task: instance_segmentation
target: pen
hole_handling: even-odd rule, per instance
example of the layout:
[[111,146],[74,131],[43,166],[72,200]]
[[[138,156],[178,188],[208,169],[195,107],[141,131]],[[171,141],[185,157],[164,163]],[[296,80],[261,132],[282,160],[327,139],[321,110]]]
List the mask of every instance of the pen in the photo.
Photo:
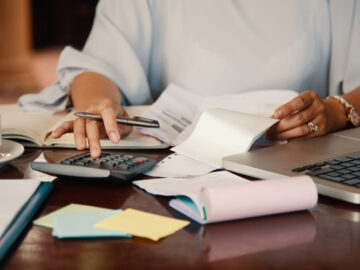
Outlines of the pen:
[[[156,120],[136,116],[132,118],[130,118],[120,117],[116,118],[117,123],[134,126],[144,127],[151,128],[159,128],[160,126],[159,122]],[[91,113],[83,112],[76,112],[75,115],[84,118],[94,119],[100,121],[102,121],[102,117],[100,115]]]

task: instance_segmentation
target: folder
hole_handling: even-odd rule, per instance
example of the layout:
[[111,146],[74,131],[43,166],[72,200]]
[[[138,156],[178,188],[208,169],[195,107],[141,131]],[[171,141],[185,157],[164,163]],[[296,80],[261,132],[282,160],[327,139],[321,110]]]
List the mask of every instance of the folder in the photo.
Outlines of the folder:
[[[0,241],[0,262],[2,260],[16,240],[20,235],[27,225],[32,219],[53,188],[53,184],[50,182],[41,182],[35,191],[18,212],[13,219],[4,232],[1,236]],[[18,182],[20,180],[13,180],[14,182]],[[27,181],[32,181],[30,180],[24,180]],[[0,184],[2,180],[1,179]]]

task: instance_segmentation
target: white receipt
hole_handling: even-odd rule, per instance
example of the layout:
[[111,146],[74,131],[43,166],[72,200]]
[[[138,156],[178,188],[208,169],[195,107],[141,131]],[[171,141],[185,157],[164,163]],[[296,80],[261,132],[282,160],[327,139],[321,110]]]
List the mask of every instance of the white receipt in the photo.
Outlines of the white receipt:
[[216,169],[217,168],[206,163],[192,159],[183,155],[175,153],[170,155],[159,162],[154,168],[154,169],[144,174],[154,177],[170,177],[191,176],[196,176],[206,174]]
[[248,182],[248,180],[236,175],[226,171],[217,171],[205,175],[193,177],[171,178],[162,178],[141,180],[133,181],[134,185],[145,190],[149,193],[154,195],[173,196],[186,196],[193,200],[194,204],[200,205],[199,197],[201,189],[204,187],[207,187],[215,185],[220,185],[232,183]]
[[144,117],[157,120],[161,127],[157,129],[139,128],[142,133],[153,136],[170,145],[174,145],[174,142],[185,129],[192,124],[195,118],[194,118],[200,105],[202,98],[199,96],[174,85],[170,85],[150,108],[141,115]]

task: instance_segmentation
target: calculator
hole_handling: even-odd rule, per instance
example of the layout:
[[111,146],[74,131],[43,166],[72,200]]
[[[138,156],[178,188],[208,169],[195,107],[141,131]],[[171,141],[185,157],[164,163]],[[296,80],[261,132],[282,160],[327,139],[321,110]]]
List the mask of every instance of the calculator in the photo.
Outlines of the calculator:
[[59,162],[53,163],[35,161],[31,163],[32,169],[46,173],[59,176],[66,176],[86,178],[111,178],[122,181],[129,181],[133,179],[137,176],[151,169],[156,164],[155,160],[144,157],[132,155],[103,152],[99,158],[92,158],[89,153],[82,154],[70,157]]

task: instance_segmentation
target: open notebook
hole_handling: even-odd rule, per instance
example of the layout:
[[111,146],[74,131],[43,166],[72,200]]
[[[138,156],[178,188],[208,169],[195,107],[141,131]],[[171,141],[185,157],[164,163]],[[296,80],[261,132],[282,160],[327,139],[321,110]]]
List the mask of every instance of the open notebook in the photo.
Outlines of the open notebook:
[[[23,144],[41,147],[52,147],[75,148],[73,134],[71,133],[66,134],[60,138],[55,139],[50,136],[52,130],[59,126],[62,123],[74,119],[74,112],[63,112],[52,115],[44,113],[23,112],[16,104],[12,104],[8,105],[0,105],[0,111],[2,122],[2,137],[5,139],[11,139],[20,140]],[[117,144],[113,144],[110,140],[106,139],[101,140],[101,147],[104,149],[149,149],[166,148],[167,145],[152,137],[143,135],[134,127],[134,131],[127,137],[123,139]],[[135,106],[131,107],[127,107],[126,109],[130,116],[141,115],[148,106]]]

